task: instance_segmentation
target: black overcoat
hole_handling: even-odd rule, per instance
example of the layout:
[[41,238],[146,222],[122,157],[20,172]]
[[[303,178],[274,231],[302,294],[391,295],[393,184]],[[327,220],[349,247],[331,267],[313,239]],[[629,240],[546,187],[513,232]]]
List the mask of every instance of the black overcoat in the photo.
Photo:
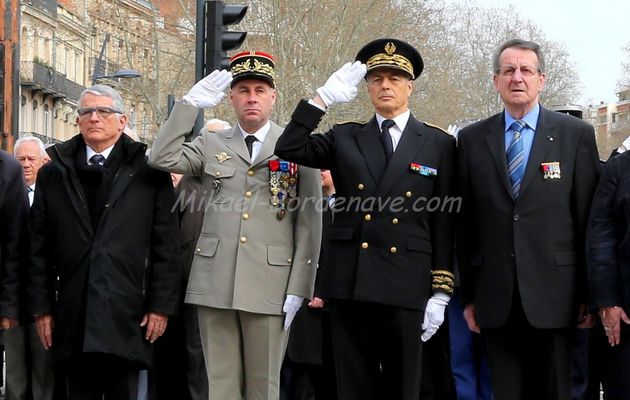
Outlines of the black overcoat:
[[86,199],[86,195],[77,173],[78,160],[85,160],[85,144],[81,135],[50,148],[49,153],[52,161],[40,169],[29,224],[31,234],[30,265],[31,286],[29,293],[32,314],[50,313],[54,316],[53,351],[55,361],[65,361],[80,353],[91,352],[111,354],[140,364],[149,365],[151,361],[151,346],[144,338],[144,329],[139,325],[145,312],[157,312],[171,315],[176,312],[180,278],[178,265],[179,243],[176,214],[171,211],[175,199],[169,174],[149,168],[145,155],[146,146],[122,135],[109,157],[118,152],[123,161],[113,178],[109,193],[105,193],[100,219],[94,225]]
[[28,211],[28,201],[21,166],[10,154],[0,150],[0,316],[17,320],[21,312],[21,306],[19,296],[22,264],[24,253],[26,218]]

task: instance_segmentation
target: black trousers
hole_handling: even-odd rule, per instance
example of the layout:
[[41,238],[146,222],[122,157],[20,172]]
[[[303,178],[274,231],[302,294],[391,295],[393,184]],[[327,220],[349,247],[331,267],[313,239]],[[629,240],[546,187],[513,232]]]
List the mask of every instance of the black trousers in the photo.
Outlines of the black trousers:
[[503,327],[494,329],[482,329],[481,334],[487,348],[494,400],[571,400],[571,371],[573,327],[558,329],[539,329],[530,325],[524,313],[519,299],[515,297],[509,319]]
[[68,362],[63,368],[65,383],[66,396],[68,400],[138,400],[138,386],[139,366],[127,360],[108,354],[86,353]]
[[331,330],[339,399],[348,400],[418,400],[420,396],[420,389],[422,362],[421,321],[422,311],[412,310],[370,303],[336,300],[330,300]]
[[607,345],[604,354],[604,371],[603,378],[604,400],[623,400],[630,399],[630,327],[621,320],[621,337],[620,344],[614,347]]

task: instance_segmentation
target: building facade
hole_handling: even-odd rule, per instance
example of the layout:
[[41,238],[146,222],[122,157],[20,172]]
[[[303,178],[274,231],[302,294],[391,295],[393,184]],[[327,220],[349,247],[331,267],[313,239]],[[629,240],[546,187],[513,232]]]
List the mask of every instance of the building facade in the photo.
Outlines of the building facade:
[[630,137],[630,88],[618,92],[618,100],[613,103],[603,103],[596,107],[594,124],[596,133],[599,152],[601,159],[606,160],[614,149],[618,148],[626,138]]
[[[129,128],[137,134],[141,140],[150,142],[157,131],[159,120],[156,111],[166,107],[158,102],[162,96],[156,80],[159,73],[159,62],[158,51],[169,52],[158,44],[159,38],[170,34],[165,32],[159,12],[151,3],[143,0],[26,0],[21,3],[19,136],[32,135],[39,137],[47,143],[66,140],[78,133],[76,121],[78,100],[82,91],[94,83],[108,84],[118,90],[123,97],[129,118]],[[120,69],[135,69],[141,74],[139,78],[112,78]]]

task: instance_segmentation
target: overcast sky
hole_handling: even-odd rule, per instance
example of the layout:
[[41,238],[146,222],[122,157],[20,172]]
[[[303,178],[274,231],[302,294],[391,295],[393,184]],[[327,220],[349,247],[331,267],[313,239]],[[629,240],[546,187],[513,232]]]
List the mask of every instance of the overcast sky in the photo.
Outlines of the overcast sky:
[[514,9],[519,15],[531,20],[543,30],[547,38],[561,43],[565,45],[572,59],[577,65],[582,84],[582,95],[580,105],[597,104],[601,101],[612,102],[617,100],[615,87],[622,74],[622,62],[626,61],[626,56],[622,49],[626,44],[630,43],[630,0],[571,0],[529,0],[525,1],[503,0],[446,0],[447,2],[465,4],[476,4],[483,7],[504,8]]

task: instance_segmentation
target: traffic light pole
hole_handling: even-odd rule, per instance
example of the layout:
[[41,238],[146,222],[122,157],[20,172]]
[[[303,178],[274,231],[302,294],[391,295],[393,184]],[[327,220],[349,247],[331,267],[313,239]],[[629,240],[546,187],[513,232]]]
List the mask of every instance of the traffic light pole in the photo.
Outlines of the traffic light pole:
[[[226,52],[238,48],[243,42],[247,34],[246,32],[233,32],[225,30],[225,26],[239,23],[246,14],[247,6],[235,5],[225,5],[223,1],[215,0],[197,0],[195,81],[197,82],[216,69],[229,69],[229,59]],[[193,131],[190,136],[195,136],[203,126],[203,110],[198,115]]]
[[[206,35],[205,29],[206,25],[206,21],[205,17],[206,13],[206,0],[197,0],[196,9],[196,40],[195,63],[195,83],[204,78],[205,64],[205,52],[204,39]],[[202,129],[204,122],[204,111],[200,110],[194,124],[193,130],[187,137],[187,139],[192,139]]]

